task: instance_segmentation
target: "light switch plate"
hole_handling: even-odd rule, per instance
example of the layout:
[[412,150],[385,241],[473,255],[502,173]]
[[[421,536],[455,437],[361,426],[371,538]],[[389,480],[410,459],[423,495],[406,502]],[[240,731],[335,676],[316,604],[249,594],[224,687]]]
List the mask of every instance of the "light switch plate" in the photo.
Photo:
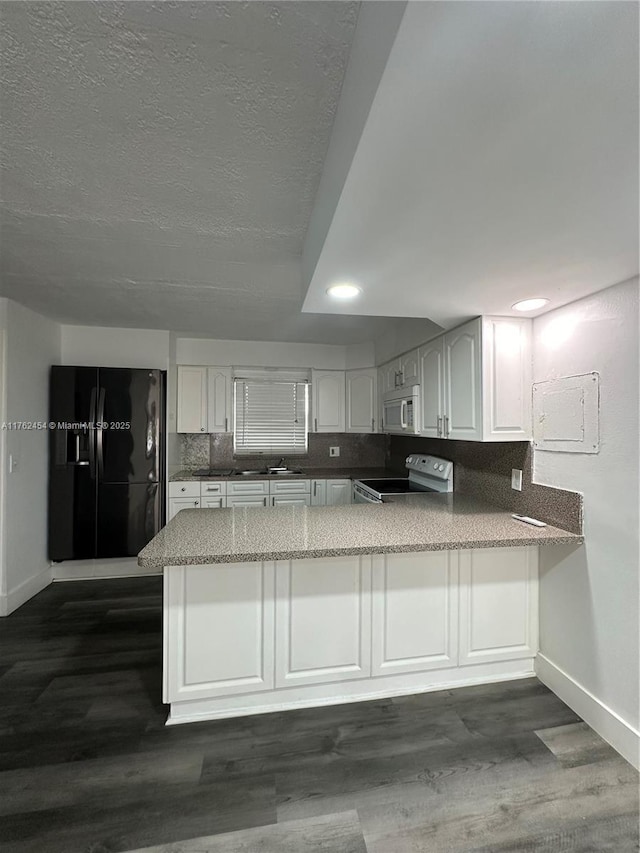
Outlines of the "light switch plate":
[[331,446],[329,449],[329,456],[332,457],[339,457],[340,455],[340,447],[338,446]]
[[513,490],[522,491],[522,470],[516,469],[512,469],[511,486]]

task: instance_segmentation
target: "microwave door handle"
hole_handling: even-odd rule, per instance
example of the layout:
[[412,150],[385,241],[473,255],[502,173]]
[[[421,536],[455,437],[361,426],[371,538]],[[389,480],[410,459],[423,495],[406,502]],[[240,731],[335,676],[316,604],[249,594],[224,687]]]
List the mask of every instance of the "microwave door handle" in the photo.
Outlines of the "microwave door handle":
[[402,399],[401,403],[400,416],[400,421],[401,421],[400,425],[402,429],[407,429],[408,425],[406,421],[407,401]]

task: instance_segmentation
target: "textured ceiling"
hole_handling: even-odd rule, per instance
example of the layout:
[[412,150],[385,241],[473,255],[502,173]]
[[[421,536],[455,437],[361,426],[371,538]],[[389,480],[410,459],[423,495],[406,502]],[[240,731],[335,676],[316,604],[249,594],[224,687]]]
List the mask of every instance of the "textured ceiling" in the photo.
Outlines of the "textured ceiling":
[[374,315],[425,316],[446,327],[481,313],[509,314],[514,301],[535,296],[549,297],[551,309],[638,274],[638,3],[624,2],[463,2],[410,2],[406,8],[324,240],[304,306],[309,311],[341,311],[326,295],[327,286],[337,280],[353,280],[364,289],[358,303],[359,312]]
[[2,152],[0,293],[66,322],[170,329],[227,338],[343,343],[367,340],[385,324],[379,319],[300,315],[303,298],[300,265],[302,247],[329,140],[355,26],[358,3],[321,2],[128,2],[5,2],[0,5],[2,28]]

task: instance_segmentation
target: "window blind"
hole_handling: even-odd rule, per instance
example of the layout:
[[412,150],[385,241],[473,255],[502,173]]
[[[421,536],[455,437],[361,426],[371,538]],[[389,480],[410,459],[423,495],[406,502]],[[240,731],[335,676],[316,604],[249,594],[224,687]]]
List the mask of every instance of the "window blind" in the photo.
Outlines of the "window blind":
[[281,454],[286,455],[307,453],[308,439],[308,383],[304,382],[238,379],[234,379],[234,453],[239,454]]

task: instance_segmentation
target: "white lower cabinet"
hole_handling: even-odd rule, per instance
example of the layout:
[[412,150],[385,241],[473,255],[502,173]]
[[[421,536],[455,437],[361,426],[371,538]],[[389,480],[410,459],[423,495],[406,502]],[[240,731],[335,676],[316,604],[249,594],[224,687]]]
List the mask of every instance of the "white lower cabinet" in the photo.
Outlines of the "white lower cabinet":
[[300,506],[311,506],[311,498],[310,494],[301,494],[299,495],[271,495],[270,500],[270,506],[276,507],[277,506],[285,506],[289,505]]
[[328,479],[326,482],[326,505],[330,506],[347,505],[352,503],[352,481],[349,479]]
[[273,688],[274,620],[274,564],[270,562],[248,562],[210,566],[204,570],[199,566],[184,566],[165,569],[165,600],[164,621],[166,634],[164,683],[165,701],[171,702],[240,694]]
[[276,567],[276,649],[275,674],[276,688],[299,684],[314,684],[368,677],[371,671],[371,621],[370,617],[371,557],[340,556],[318,560],[295,560],[278,563]]
[[458,551],[439,551],[373,556],[372,611],[372,671],[374,675],[419,671],[453,666],[457,665],[458,627]]
[[171,703],[171,723],[395,695],[532,675],[538,632],[537,546],[373,555],[355,555],[262,562],[166,567],[164,591],[164,701]]
[[327,480],[321,479],[311,480],[311,506],[322,506],[326,505],[326,498]]
[[532,657],[537,653],[538,640],[537,547],[512,548],[469,549],[460,553],[460,664],[469,664]]
[[177,513],[183,509],[196,509],[200,507],[200,497],[180,497],[178,498],[170,497],[168,503],[167,521],[170,521]]
[[226,500],[224,496],[217,497],[213,496],[201,497],[201,509],[220,509],[226,507]]

